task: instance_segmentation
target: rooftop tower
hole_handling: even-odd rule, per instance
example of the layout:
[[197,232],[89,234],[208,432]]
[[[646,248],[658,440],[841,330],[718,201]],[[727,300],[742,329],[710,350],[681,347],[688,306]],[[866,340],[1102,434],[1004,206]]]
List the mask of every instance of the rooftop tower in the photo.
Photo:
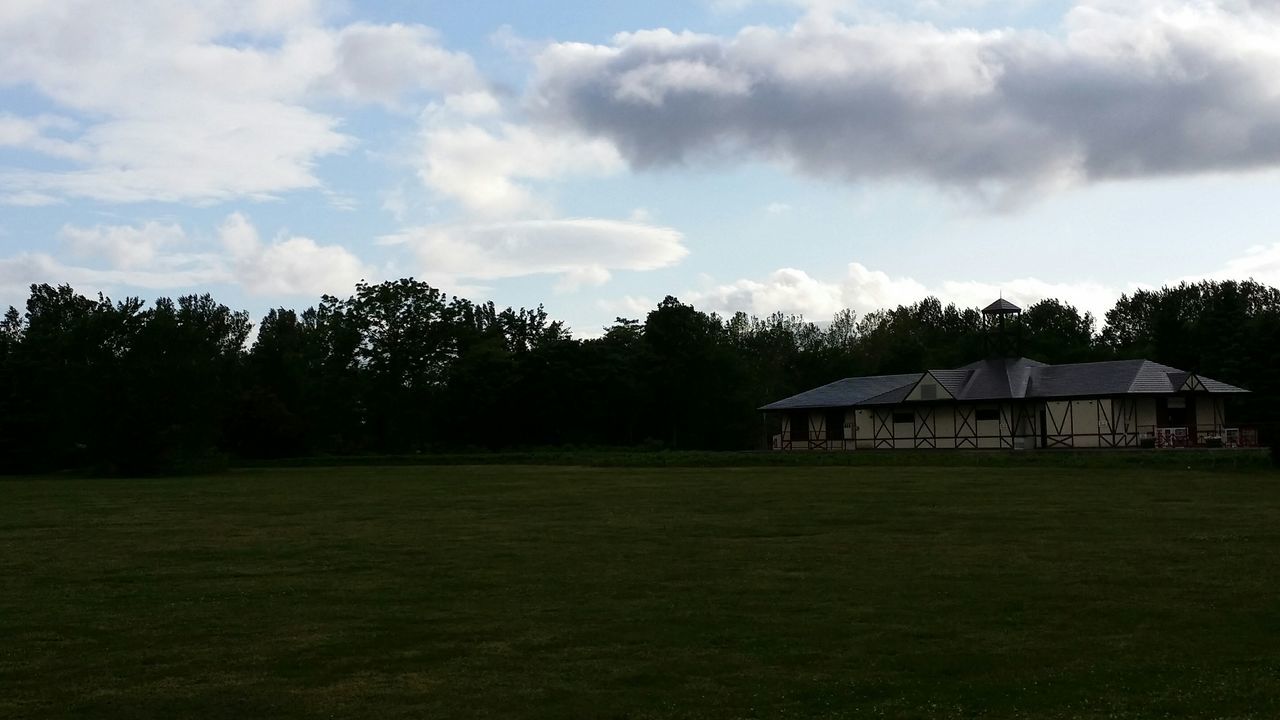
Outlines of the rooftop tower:
[[1006,317],[1020,315],[1022,309],[1002,297],[981,310],[983,314],[989,321],[986,337],[987,350],[989,354],[999,357],[1015,357],[1021,354],[1019,328],[1006,326]]

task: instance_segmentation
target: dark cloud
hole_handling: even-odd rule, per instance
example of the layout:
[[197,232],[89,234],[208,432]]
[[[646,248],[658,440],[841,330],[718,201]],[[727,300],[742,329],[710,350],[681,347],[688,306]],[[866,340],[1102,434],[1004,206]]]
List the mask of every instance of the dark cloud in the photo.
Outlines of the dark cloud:
[[657,31],[619,35],[610,46],[558,43],[541,53],[532,104],[544,120],[611,139],[635,168],[764,158],[809,175],[839,179],[918,178],[961,190],[1014,196],[1050,186],[1095,180],[1265,168],[1280,165],[1280,21],[1259,2],[1216,5],[1097,1],[1078,5],[1065,19],[1061,34],[1027,31],[979,32],[944,30],[921,24],[851,25],[811,16],[785,32],[753,27],[731,38]]

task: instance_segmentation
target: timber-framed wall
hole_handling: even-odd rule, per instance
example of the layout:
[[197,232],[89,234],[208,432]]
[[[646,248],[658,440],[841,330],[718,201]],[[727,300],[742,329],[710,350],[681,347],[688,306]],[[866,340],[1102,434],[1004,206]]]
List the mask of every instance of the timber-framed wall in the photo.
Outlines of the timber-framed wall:
[[[1092,398],[1074,398],[979,402],[912,402],[888,405],[791,411],[783,415],[782,432],[773,439],[774,450],[939,449],[1132,448],[1141,446],[1141,438],[1159,426],[1156,396],[1113,396]],[[1222,434],[1224,427],[1223,399],[1197,392],[1194,417],[1189,425],[1192,435]]]

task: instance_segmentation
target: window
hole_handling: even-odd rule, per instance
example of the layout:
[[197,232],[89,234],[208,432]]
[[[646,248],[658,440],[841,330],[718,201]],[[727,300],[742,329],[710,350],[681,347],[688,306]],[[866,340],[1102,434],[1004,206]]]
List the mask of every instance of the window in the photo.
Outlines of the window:
[[976,419],[979,421],[998,421],[1000,418],[1000,413],[998,408],[979,408],[976,412]]
[[936,392],[937,388],[936,385],[930,384],[922,384],[920,388],[920,398],[927,401],[936,399]]
[[914,411],[906,411],[904,412],[893,412],[893,421],[895,424],[900,423],[914,423]]

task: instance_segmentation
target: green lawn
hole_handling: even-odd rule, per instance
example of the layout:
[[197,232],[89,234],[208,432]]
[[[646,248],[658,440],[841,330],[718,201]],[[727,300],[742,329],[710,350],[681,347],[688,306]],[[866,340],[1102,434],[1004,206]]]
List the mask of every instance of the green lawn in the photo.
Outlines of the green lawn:
[[0,480],[0,718],[522,717],[1274,718],[1280,715],[1280,474],[1173,470],[1012,468],[858,468],[643,469],[494,466],[260,470],[184,480]]

